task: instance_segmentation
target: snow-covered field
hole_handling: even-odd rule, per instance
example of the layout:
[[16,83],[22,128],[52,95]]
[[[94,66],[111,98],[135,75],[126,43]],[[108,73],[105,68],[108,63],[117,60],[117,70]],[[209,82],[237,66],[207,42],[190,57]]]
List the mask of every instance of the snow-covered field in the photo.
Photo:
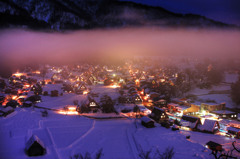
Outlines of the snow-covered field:
[[[105,159],[130,159],[137,158],[142,148],[145,151],[151,150],[155,152],[157,148],[161,153],[168,147],[173,147],[176,153],[174,158],[178,159],[205,158],[203,159],[211,158],[210,151],[204,148],[204,144],[210,140],[223,144],[231,143],[232,139],[216,135],[200,133],[198,132],[179,131],[175,132],[158,125],[154,128],[148,129],[142,126],[138,120],[135,123],[135,119],[114,119],[102,120],[90,119],[80,116],[72,116],[57,114],[54,112],[49,112],[49,117],[42,117],[39,109],[32,110],[30,107],[26,109],[19,109],[13,114],[0,120],[1,127],[0,132],[1,139],[0,146],[0,159],[15,159],[30,158],[25,155],[24,150],[25,144],[28,138],[33,134],[37,135],[44,143],[47,149],[47,154],[36,158],[53,159],[65,159],[76,154],[80,153],[84,154],[88,152],[93,156],[102,148]],[[189,141],[184,137],[187,135],[191,135],[191,141]]]
[[238,79],[238,74],[233,74],[227,73],[225,74],[225,78],[224,82],[226,83],[222,83],[218,85],[214,86],[210,89],[203,89],[197,88],[187,93],[190,94],[197,95],[198,99],[200,99],[199,103],[197,100],[197,103],[201,104],[202,100],[204,104],[204,101],[209,100],[214,100],[217,104],[225,102],[227,107],[232,108],[236,107],[236,105],[232,100],[230,96],[231,84],[231,83],[235,83]]
[[[29,158],[24,152],[25,145],[28,139],[33,135],[37,135],[43,142],[47,149],[47,153],[43,156],[34,158],[51,159],[67,159],[76,154],[89,152],[93,157],[101,148],[103,151],[103,159],[138,159],[141,151],[152,151],[151,155],[154,156],[157,150],[162,152],[169,147],[173,147],[175,151],[174,159],[190,159],[195,158],[204,159],[213,158],[209,150],[204,147],[205,143],[211,140],[224,145],[229,145],[234,140],[221,136],[189,131],[172,131],[171,129],[167,129],[157,124],[155,128],[148,129],[142,126],[139,120],[129,118],[109,119],[92,119],[78,115],[70,115],[58,114],[57,111],[48,111],[49,113],[48,117],[41,117],[41,109],[35,108],[16,108],[15,112],[4,118],[0,118],[0,159],[18,159]],[[48,108],[61,109],[67,105],[73,105],[73,101],[76,100],[80,101],[87,97],[84,95],[80,95],[63,93],[63,96],[56,97],[42,96],[42,102],[36,105],[39,106]],[[116,88],[107,87],[99,85],[92,88],[93,92],[102,94],[106,93],[112,97],[113,99],[116,98],[118,93]],[[50,91],[54,89],[60,90],[61,85],[53,85],[43,89]],[[97,117],[114,116],[114,114],[96,114]],[[187,134],[191,136],[190,140],[186,139]],[[224,90],[227,86],[223,86]],[[239,143],[240,139],[236,141]],[[131,107],[129,105],[125,107]]]

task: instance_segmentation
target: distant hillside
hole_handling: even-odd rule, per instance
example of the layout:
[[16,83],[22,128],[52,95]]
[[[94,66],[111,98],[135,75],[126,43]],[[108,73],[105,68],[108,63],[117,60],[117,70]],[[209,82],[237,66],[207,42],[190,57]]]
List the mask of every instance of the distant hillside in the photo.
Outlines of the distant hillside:
[[203,16],[188,14],[177,14],[166,10],[160,7],[153,7],[135,3],[110,0],[99,0],[97,1],[87,0],[15,0],[2,0],[0,3],[0,18],[1,28],[12,28],[17,27],[24,28],[54,30],[92,29],[95,28],[115,28],[131,26],[150,26],[173,27],[221,28],[238,28],[235,26],[226,24],[209,19]]

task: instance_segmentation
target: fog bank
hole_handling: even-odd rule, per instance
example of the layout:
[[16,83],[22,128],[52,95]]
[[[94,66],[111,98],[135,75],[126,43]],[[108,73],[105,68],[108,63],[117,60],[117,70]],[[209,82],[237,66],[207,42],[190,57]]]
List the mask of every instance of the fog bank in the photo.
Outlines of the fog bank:
[[174,56],[181,55],[204,56],[212,58],[217,57],[240,57],[240,31],[218,30],[194,30],[192,29],[188,30],[180,29],[176,30],[151,28],[138,29],[103,30],[79,31],[64,33],[45,33],[22,30],[5,30],[0,32],[0,53],[2,62],[8,60],[7,64],[26,63],[30,61],[45,62],[56,62],[77,61],[85,58],[91,56],[99,58],[105,56],[121,57],[139,55],[152,55],[167,56],[169,55]]

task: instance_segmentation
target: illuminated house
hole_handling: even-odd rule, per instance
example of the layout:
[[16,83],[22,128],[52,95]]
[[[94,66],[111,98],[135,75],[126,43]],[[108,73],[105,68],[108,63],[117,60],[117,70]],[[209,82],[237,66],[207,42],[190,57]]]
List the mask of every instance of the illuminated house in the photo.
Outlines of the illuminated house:
[[87,89],[86,85],[82,82],[81,83],[75,84],[74,87],[75,87],[74,90],[76,94],[83,94],[83,91],[86,91]]
[[239,139],[240,137],[240,128],[230,127],[227,128],[228,132],[229,133],[233,135],[237,138]]
[[238,117],[238,113],[226,110],[221,110],[217,111],[212,111],[211,113],[215,114],[222,118],[227,119],[237,119]]
[[155,121],[160,122],[164,120],[167,120],[168,119],[168,115],[166,114],[165,110],[157,107],[153,107],[155,108],[153,109],[151,115],[150,113],[150,117],[154,119]]
[[204,123],[202,125],[198,125],[198,129],[205,132],[215,133],[218,132],[219,128],[220,130],[220,126],[218,122],[219,121],[213,120],[205,119]]
[[99,104],[93,99],[88,99],[86,102],[86,106],[92,110],[94,110],[100,108]]
[[208,104],[202,103],[200,106],[200,111],[203,112],[203,111],[208,112],[217,111],[221,110],[225,110],[225,106],[226,104],[225,103],[217,104]]
[[140,96],[136,94],[132,97],[133,103],[138,104],[142,104],[142,100]]
[[152,103],[154,104],[154,105],[161,108],[164,107],[168,106],[167,105],[167,101],[163,99],[161,99]]
[[191,116],[183,115],[180,122],[181,126],[186,127],[188,127],[194,130],[195,129],[197,129],[198,125],[201,124],[200,118]]

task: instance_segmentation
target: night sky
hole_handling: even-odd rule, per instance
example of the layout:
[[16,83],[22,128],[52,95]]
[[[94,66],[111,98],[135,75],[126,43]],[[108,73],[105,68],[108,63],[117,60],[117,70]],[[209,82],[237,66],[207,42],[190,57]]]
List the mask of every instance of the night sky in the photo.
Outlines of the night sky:
[[240,26],[240,0],[122,0],[125,1],[133,1],[133,2],[145,4],[153,6],[160,6],[170,11],[177,13],[190,13],[202,15],[215,20],[230,24],[236,24]]

